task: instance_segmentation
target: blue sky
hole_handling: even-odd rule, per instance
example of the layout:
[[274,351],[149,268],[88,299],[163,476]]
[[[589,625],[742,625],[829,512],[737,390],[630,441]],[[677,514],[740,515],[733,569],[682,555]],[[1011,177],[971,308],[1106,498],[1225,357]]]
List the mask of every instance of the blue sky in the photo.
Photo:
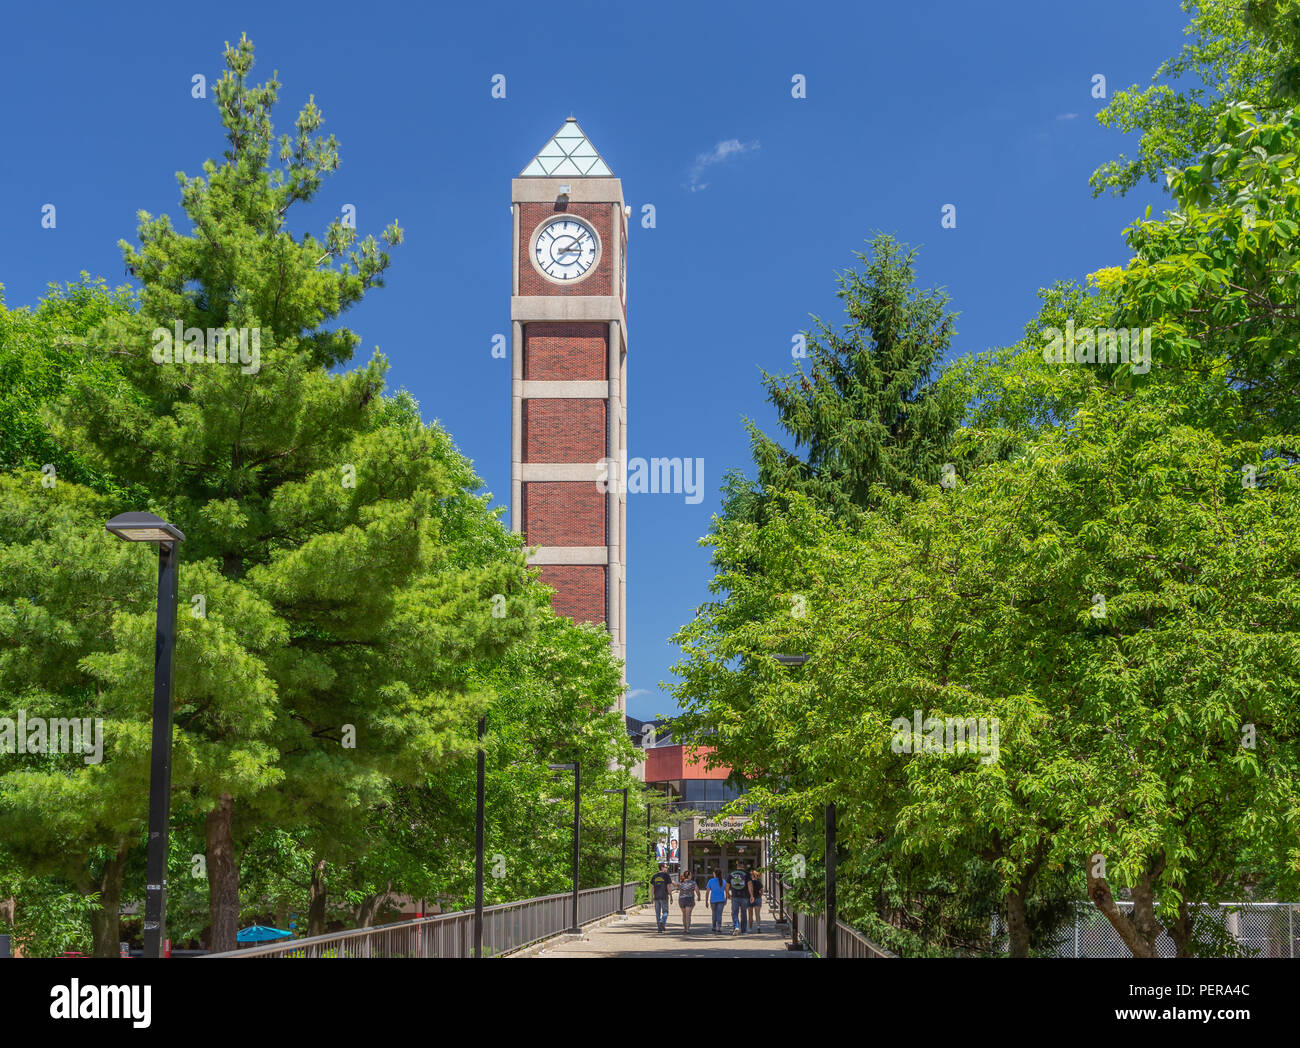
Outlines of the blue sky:
[[[318,232],[350,202],[363,235],[397,219],[407,232],[386,284],[346,317],[367,354],[377,346],[391,359],[391,385],[406,387],[448,429],[500,502],[509,500],[510,364],[490,357],[492,335],[509,331],[510,181],[571,113],[621,180],[635,217],[653,203],[657,228],[633,225],[629,250],[629,455],[703,458],[706,498],[693,506],[680,495],[628,495],[629,713],[647,717],[673,708],[659,687],[676,655],[667,639],[707,597],[708,551],[697,546],[718,506],[717,487],[727,468],[750,466],[742,415],[773,429],[758,371],[789,369],[791,338],[813,314],[837,318],[833,276],[877,229],[920,247],[919,283],[945,286],[959,315],[956,355],[1014,342],[1035,312],[1038,287],[1128,260],[1121,230],[1163,195],[1147,186],[1120,200],[1090,198],[1087,175],[1130,143],[1097,125],[1091,78],[1101,72],[1112,91],[1148,78],[1180,46],[1185,17],[1173,0],[965,3],[496,3],[488,4],[156,4],[63,4],[57,16],[35,4],[9,9],[0,48],[5,150],[0,154],[0,279],[9,308],[36,303],[48,282],[74,280],[81,270],[126,284],[118,239],[134,239],[138,208],[182,219],[174,172],[194,173],[224,146],[214,104],[190,98],[193,73],[217,79],[223,45],[246,31],[257,47],[256,80],[276,70],[283,85],[276,130],[289,130],[301,104],[313,93],[341,147],[343,165],[293,227]],[[57,205],[57,228],[41,228],[43,204]],[[940,228],[943,205],[957,206],[957,228]],[[807,98],[791,98],[793,75],[806,76]],[[506,76],[506,99],[491,98],[493,75]]]

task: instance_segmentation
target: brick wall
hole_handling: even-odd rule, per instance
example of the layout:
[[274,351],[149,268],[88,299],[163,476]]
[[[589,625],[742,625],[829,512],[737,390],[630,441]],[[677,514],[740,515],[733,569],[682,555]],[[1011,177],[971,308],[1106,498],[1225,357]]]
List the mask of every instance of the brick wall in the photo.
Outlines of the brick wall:
[[539,463],[594,463],[606,457],[608,438],[606,423],[607,404],[605,400],[583,399],[527,399],[522,402],[523,461]]
[[569,482],[535,481],[522,484],[522,529],[528,546],[606,546],[606,495],[600,491],[594,481]]
[[[517,205],[520,209],[519,264],[519,294],[524,296],[539,295],[569,295],[592,296],[615,294],[610,272],[614,255],[611,228],[612,205],[605,203],[571,203],[560,209],[553,203],[524,202]],[[533,265],[529,255],[533,235],[542,221],[565,214],[574,215],[586,220],[596,231],[601,243],[600,254],[593,269],[581,279],[571,282],[558,283],[543,277]]]
[[[614,271],[614,206],[604,203],[571,203],[561,208],[550,202],[519,202],[520,241],[518,247],[519,295],[524,296],[608,296],[618,292],[618,274]],[[595,463],[608,454],[608,404],[602,399],[529,398],[522,404],[522,461],[533,463]],[[607,546],[607,497],[594,482],[532,481],[521,484],[520,525],[529,546]],[[604,381],[608,380],[609,324],[602,322],[533,322],[523,324],[523,377],[525,381]],[[594,269],[580,281],[554,282],[539,274],[529,258],[533,234],[544,221],[566,213],[583,219],[595,229],[600,241],[600,254]],[[556,613],[583,622],[606,622],[607,568],[603,565],[542,565],[541,581],[557,590],[551,602]]]
[[570,617],[579,622],[605,623],[606,617],[606,567],[602,565],[543,565],[540,569],[542,582],[556,589],[552,602],[552,608],[557,614]]
[[568,322],[564,323],[529,323],[524,326],[524,380],[603,381],[608,377],[608,325],[600,322]]

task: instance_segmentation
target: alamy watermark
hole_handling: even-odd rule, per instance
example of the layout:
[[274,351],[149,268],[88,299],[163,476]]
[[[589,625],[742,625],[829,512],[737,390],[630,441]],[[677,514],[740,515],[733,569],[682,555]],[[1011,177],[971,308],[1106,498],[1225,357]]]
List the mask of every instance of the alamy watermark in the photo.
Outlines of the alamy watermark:
[[983,765],[998,761],[1000,724],[997,718],[946,718],[930,717],[923,720],[922,711],[915,709],[912,721],[900,716],[890,723],[894,733],[890,748],[896,754],[951,754],[980,753]]
[[0,755],[9,754],[81,753],[85,764],[100,764],[103,758],[103,718],[58,718],[28,717],[25,710],[19,710],[16,718],[0,717]]
[[612,492],[668,494],[685,494],[685,504],[697,504],[703,501],[704,467],[703,458],[628,458],[624,450],[619,459],[603,458],[597,464],[596,487],[603,493]]
[[184,328],[182,322],[177,319],[173,330],[157,326],[151,334],[154,344],[151,356],[155,364],[186,363],[220,363],[240,364],[242,374],[256,374],[260,369],[260,328]]
[[78,978],[71,978],[69,984],[59,984],[51,988],[49,1014],[52,1019],[88,1020],[93,1019],[130,1020],[133,1028],[142,1029],[151,1026],[151,986],[130,984],[110,985],[88,984],[83,986]]
[[1064,332],[1057,327],[1048,327],[1042,332],[1046,343],[1043,348],[1043,360],[1048,363],[1101,364],[1106,363],[1128,363],[1134,374],[1147,374],[1151,365],[1151,328],[1080,328],[1076,331],[1072,317],[1067,322]]

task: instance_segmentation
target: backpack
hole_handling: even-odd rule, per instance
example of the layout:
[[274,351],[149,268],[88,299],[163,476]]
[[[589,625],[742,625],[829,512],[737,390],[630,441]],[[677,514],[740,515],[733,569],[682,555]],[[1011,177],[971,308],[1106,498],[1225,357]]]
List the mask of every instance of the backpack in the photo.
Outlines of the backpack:
[[747,876],[743,870],[733,870],[730,875],[730,883],[733,894],[747,894]]

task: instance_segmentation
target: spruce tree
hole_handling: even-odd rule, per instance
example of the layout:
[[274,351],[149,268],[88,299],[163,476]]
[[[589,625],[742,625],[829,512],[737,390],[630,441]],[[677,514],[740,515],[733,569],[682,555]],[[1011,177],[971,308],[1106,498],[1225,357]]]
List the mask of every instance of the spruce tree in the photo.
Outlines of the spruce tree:
[[798,359],[793,374],[776,375],[763,371],[763,382],[784,431],[793,439],[794,450],[787,449],[747,419],[754,459],[758,468],[757,487],[731,477],[725,503],[728,517],[753,518],[774,490],[799,491],[835,514],[850,515],[877,502],[876,485],[889,492],[913,493],[918,483],[936,483],[949,454],[948,443],[964,407],[950,392],[934,384],[935,373],[953,338],[955,316],[946,310],[947,296],[939,289],[920,291],[915,286],[915,251],[880,233],[870,241],[871,254],[855,254],[864,265],[836,275],[837,291],[848,319],[839,330],[814,316],[815,329],[806,333],[808,366]]

